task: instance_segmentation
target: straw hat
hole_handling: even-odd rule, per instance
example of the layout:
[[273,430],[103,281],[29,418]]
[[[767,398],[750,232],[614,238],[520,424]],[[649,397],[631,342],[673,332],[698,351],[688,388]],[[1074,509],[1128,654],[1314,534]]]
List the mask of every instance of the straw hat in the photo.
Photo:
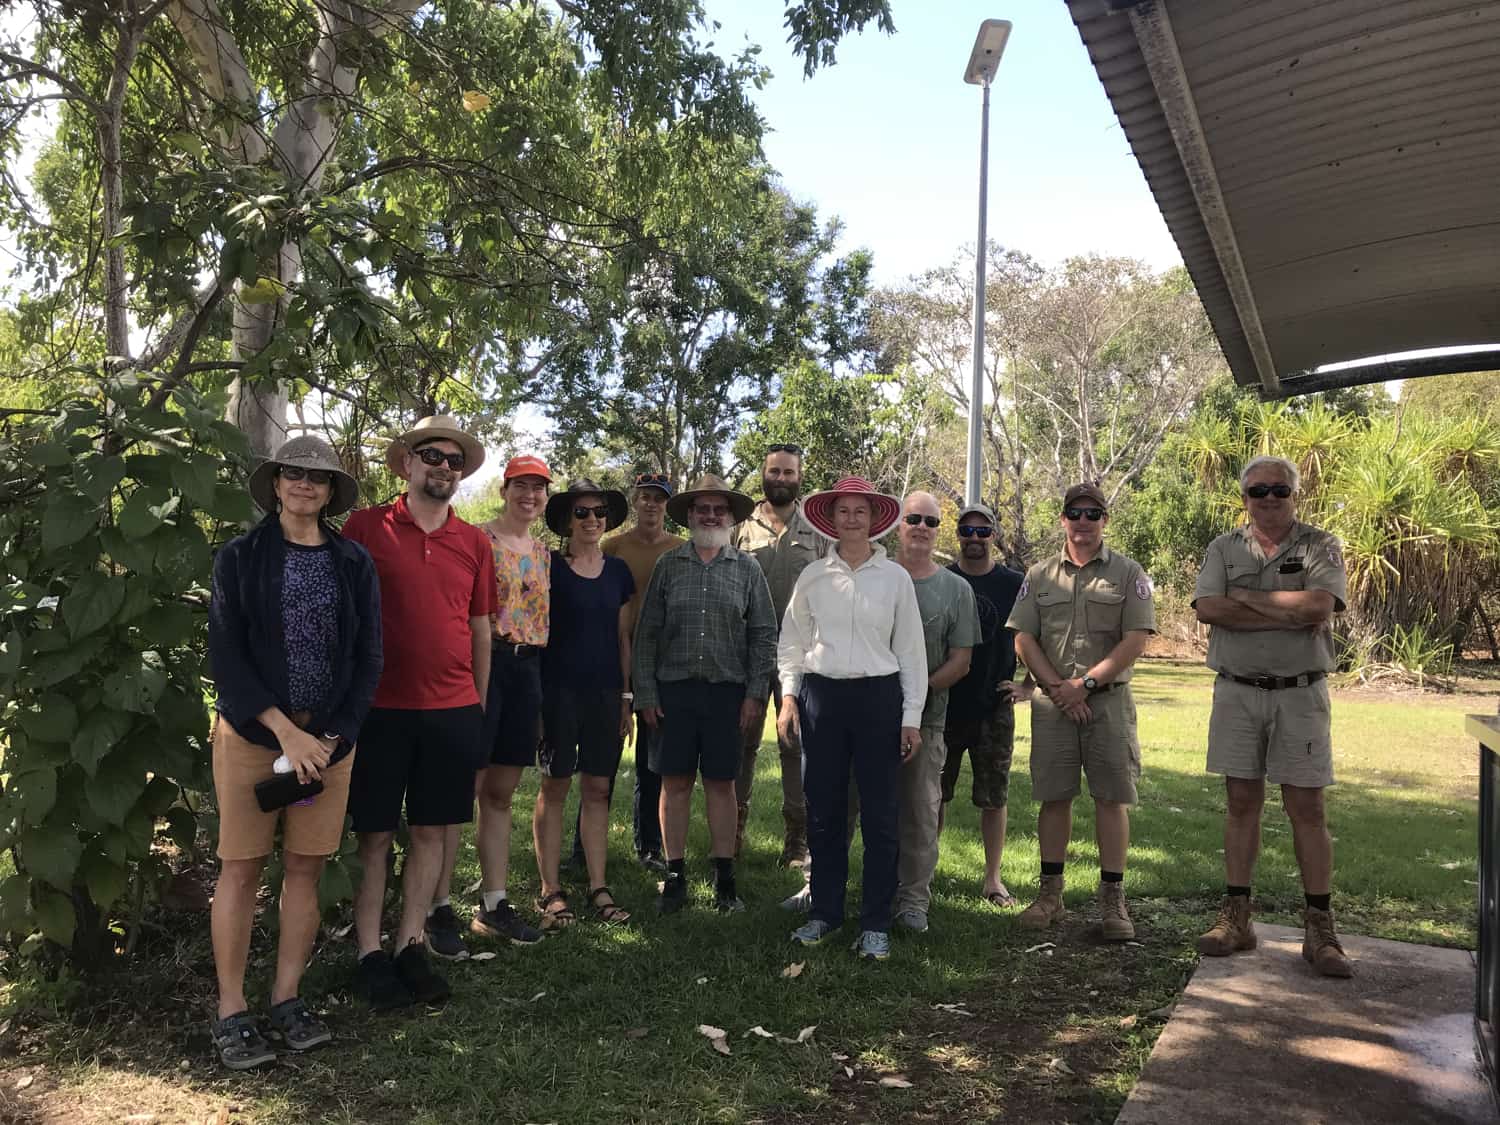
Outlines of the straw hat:
[[688,513],[698,496],[719,495],[725,498],[731,510],[733,520],[737,524],[749,518],[754,509],[754,502],[750,496],[732,489],[719,477],[713,474],[704,474],[698,480],[694,487],[672,496],[666,503],[667,513],[678,525],[688,526]]
[[386,464],[398,478],[407,479],[404,470],[404,457],[417,446],[438,439],[446,439],[459,445],[464,454],[465,464],[461,474],[465,477],[472,476],[484,462],[485,454],[481,443],[461,428],[457,420],[451,416],[436,415],[423,418],[413,428],[393,439],[386,452]]
[[871,510],[870,540],[875,540],[887,534],[900,518],[901,502],[895,497],[877,492],[870,482],[859,476],[846,476],[838,481],[832,489],[814,493],[803,500],[802,513],[819,533],[832,540],[839,538],[833,522],[834,507],[841,496],[861,496],[869,502]]
[[355,480],[342,466],[334,449],[325,441],[313,435],[304,435],[288,439],[277,449],[271,458],[259,465],[250,476],[248,487],[253,500],[264,512],[271,513],[277,511],[278,505],[274,484],[278,468],[283,465],[330,472],[332,476],[332,490],[324,514],[329,517],[340,515],[352,508],[357,498],[357,486]]

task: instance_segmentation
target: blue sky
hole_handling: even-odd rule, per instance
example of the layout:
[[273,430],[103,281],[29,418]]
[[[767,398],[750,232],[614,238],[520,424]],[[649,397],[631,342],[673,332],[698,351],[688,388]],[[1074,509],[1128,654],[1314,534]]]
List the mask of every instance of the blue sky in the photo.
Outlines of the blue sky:
[[978,28],[984,18],[1008,18],[1014,25],[992,93],[989,213],[990,238],[1050,262],[1089,251],[1138,257],[1159,270],[1181,261],[1061,0],[1012,0],[1001,4],[968,0],[893,0],[894,36],[869,29],[840,43],[837,64],[806,79],[785,40],[782,0],[706,0],[708,15],[722,25],[712,38],[719,53],[734,54],[747,39],[764,48],[761,57],[776,75],[756,99],[769,130],[764,149],[793,195],[846,223],[845,247],[866,246],[874,252],[877,282],[890,285],[924,269],[945,264],[976,236],[981,91],[961,77]]

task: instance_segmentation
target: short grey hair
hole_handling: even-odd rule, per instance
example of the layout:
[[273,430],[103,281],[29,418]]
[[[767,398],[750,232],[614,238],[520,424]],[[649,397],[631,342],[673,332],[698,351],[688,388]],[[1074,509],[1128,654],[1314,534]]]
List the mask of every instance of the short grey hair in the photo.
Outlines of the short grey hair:
[[1246,481],[1255,470],[1264,467],[1274,467],[1280,471],[1282,476],[1291,486],[1294,493],[1300,491],[1300,471],[1293,462],[1285,458],[1267,455],[1253,457],[1244,467],[1239,477],[1240,489],[1244,493]]

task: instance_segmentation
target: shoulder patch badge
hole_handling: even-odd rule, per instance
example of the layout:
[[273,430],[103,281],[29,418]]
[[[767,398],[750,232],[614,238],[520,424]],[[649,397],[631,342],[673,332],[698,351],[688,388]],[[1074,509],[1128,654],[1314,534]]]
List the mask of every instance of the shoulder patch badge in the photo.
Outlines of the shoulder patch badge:
[[1331,540],[1328,547],[1328,558],[1330,563],[1334,566],[1342,569],[1344,566],[1344,560],[1342,556],[1340,546],[1338,540]]
[[1134,587],[1135,593],[1138,599],[1145,601],[1150,601],[1153,593],[1153,586],[1149,576],[1142,574],[1136,580]]
[[1023,579],[1023,582],[1017,594],[1017,601],[1024,600],[1027,596],[1029,592],[1029,576]]

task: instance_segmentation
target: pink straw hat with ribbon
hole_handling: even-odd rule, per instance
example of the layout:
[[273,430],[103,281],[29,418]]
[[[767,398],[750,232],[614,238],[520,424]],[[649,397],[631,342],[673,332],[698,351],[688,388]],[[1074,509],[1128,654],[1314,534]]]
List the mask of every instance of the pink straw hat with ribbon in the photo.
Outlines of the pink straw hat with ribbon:
[[835,505],[841,497],[859,496],[868,501],[871,510],[870,539],[875,540],[887,534],[900,518],[901,504],[896,497],[878,492],[867,479],[857,476],[846,476],[838,481],[832,489],[821,491],[808,496],[803,503],[803,514],[819,533],[832,540],[838,539],[833,517]]

